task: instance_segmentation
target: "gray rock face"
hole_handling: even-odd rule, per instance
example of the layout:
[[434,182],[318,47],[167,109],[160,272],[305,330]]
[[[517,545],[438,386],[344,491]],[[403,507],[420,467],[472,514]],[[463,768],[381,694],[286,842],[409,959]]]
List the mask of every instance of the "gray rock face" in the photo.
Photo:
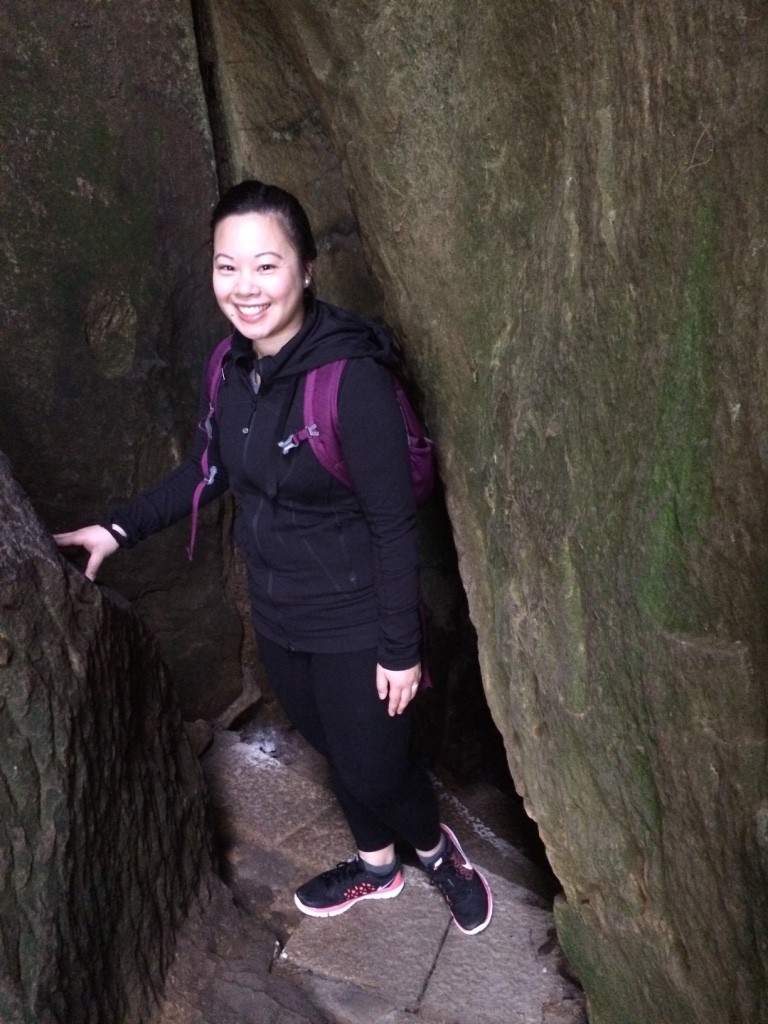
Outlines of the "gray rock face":
[[[641,2],[558,4],[347,0],[325,5],[264,0],[251,6],[303,74],[340,159],[371,265],[428,398],[490,704],[514,770],[566,892],[558,914],[561,938],[588,992],[592,1024],[747,1024],[768,1018],[767,791],[766,478],[766,239],[768,142],[761,126],[768,95],[763,63],[768,17],[764,4]],[[215,0],[217,19],[238,24],[240,50],[257,52],[231,2]]]
[[[0,196],[0,438],[17,476],[50,530],[65,530],[91,522],[100,512],[148,486],[178,462],[192,434],[204,353],[221,329],[208,284],[208,216],[217,191],[189,5],[178,1],[122,0],[108,5],[82,0],[60,5],[14,0],[0,9],[0,172],[4,184]],[[205,557],[221,559],[220,524],[212,514],[204,516],[198,561],[190,567],[185,556],[186,526],[155,539],[144,551],[115,558],[104,568],[103,579],[131,598],[157,634],[189,717],[216,714],[240,692],[241,622],[218,574],[201,568]]]
[[357,224],[340,168],[340,159],[299,58],[265,0],[232,0],[226,3],[205,4],[203,51],[210,61],[227,160],[228,183],[254,178],[277,183],[296,194],[310,211],[319,254],[314,280],[321,298],[370,313],[377,312],[381,300],[363,255]]
[[20,487],[11,476],[8,461],[0,455],[0,740],[0,1018],[7,1024],[126,1024],[146,1020],[175,947],[176,933],[211,866],[200,772],[185,736],[172,687],[152,639],[135,614],[62,563]]

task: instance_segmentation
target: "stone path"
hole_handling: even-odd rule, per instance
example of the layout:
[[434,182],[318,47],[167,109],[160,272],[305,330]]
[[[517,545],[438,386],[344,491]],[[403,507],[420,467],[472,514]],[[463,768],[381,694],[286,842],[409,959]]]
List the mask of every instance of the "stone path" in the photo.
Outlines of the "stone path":
[[[560,972],[562,956],[555,940],[547,878],[509,842],[492,792],[470,793],[468,803],[440,790],[443,819],[458,833],[469,856],[484,870],[494,893],[495,909],[491,924],[480,936],[465,936],[456,929],[442,900],[414,864],[406,865],[406,887],[396,900],[363,902],[337,918],[315,919],[300,914],[292,902],[294,888],[312,874],[352,855],[352,840],[328,786],[324,763],[279,719],[260,718],[243,734],[219,731],[202,761],[214,808],[214,823],[221,845],[222,869],[244,921],[259,921],[261,941],[253,952],[252,972],[269,976],[249,983],[247,962],[220,957],[218,970],[201,967],[196,1009],[182,1012],[181,1001],[170,1001],[160,1024],[188,1021],[242,1024],[308,1020],[352,1024],[585,1024],[582,994]],[[281,1005],[266,1003],[265,990]]]

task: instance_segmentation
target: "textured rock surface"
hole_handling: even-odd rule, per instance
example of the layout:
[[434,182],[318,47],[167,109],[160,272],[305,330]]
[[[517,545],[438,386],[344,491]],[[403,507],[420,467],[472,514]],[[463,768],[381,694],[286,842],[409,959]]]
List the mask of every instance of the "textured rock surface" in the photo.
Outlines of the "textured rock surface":
[[313,1000],[288,980],[276,978],[270,973],[275,951],[275,938],[254,916],[236,909],[231,893],[223,883],[212,879],[204,901],[195,905],[180,932],[175,961],[168,974],[161,1007],[152,1019],[152,1024],[330,1024],[329,1018],[315,1007]]
[[[191,433],[203,354],[215,335],[213,306],[207,282],[207,217],[215,195],[215,178],[189,5],[182,2],[72,0],[64,5],[12,0],[0,7],[0,170],[3,182],[0,198],[0,437],[17,475],[50,529],[66,529],[89,522],[104,508],[149,485],[177,461]],[[203,568],[205,556],[220,557],[219,529],[204,529],[198,562],[190,568],[183,551],[187,528],[179,527],[134,554],[120,556],[105,567],[103,578],[135,601],[159,637],[188,715],[214,714],[238,694],[241,624],[217,574]]]
[[0,455],[0,750],[0,1019],[6,1024],[125,1024],[146,1021],[175,948],[176,933],[211,866],[200,772],[186,739],[173,690],[152,638],[134,614],[62,563],[20,487],[11,477],[7,460]]
[[[405,334],[442,452],[443,470],[491,708],[567,896],[559,910],[560,934],[589,994],[592,1024],[752,1022],[768,1017],[766,696],[766,509],[766,219],[765,48],[768,14],[761,3],[588,2],[584,4],[343,0],[325,4],[271,0],[251,9],[271,13],[280,46],[303,71],[336,148],[387,313]],[[239,5],[215,0],[223,18]],[[242,35],[241,51],[264,53]]]
[[297,194],[310,212],[319,252],[316,277],[319,293],[324,299],[374,313],[380,302],[362,253],[356,221],[344,185],[338,155],[331,142],[317,102],[273,15],[264,0],[234,0],[224,4],[199,3],[201,22],[206,31],[202,48],[212,67],[214,110],[219,110],[230,183],[250,177],[276,182]]

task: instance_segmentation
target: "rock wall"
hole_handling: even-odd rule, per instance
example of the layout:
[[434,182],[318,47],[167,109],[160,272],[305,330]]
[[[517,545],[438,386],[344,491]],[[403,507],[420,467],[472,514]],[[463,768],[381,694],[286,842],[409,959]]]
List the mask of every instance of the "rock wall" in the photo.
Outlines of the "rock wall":
[[173,690],[152,637],[124,602],[111,598],[61,561],[25,495],[11,475],[8,460],[0,455],[0,762],[0,1019],[6,1024],[134,1024],[149,1019],[175,946],[177,932],[211,866],[200,772],[186,739]]
[[329,301],[352,306],[370,314],[379,311],[380,299],[364,257],[356,219],[348,197],[338,155],[331,142],[315,96],[269,7],[263,0],[234,0],[225,4],[210,4],[201,0],[197,5],[201,27],[200,42],[211,75],[211,105],[215,123],[220,125],[220,162],[226,170],[227,185],[249,177],[277,183],[298,195],[310,214],[319,254],[315,277],[319,296]]
[[[766,463],[766,220],[765,47],[768,19],[764,4],[658,1],[603,3],[462,2],[261,0],[246,21],[234,0],[208,0],[214,23],[238,25],[238,59],[249,53],[282,98],[286,52],[312,95],[334,145],[388,319],[403,332],[437,438],[462,570],[479,639],[485,687],[513,769],[566,893],[557,913],[561,938],[588,992],[592,1024],[705,1024],[768,1019],[766,780],[766,586],[768,559]],[[241,74],[237,109],[248,109],[249,95],[250,68]]]
[[[51,530],[75,528],[149,484],[178,462],[192,433],[204,353],[221,329],[208,284],[208,216],[217,191],[191,13],[185,2],[69,0],[65,5],[12,0],[0,8],[0,125],[2,129],[0,215],[0,442],[40,515]],[[218,574],[204,568],[205,557],[221,559],[220,526],[206,513],[197,562],[190,566],[183,552],[188,530],[184,525],[109,563],[102,577],[134,601],[159,638],[188,715],[214,714],[239,693],[241,622]]]

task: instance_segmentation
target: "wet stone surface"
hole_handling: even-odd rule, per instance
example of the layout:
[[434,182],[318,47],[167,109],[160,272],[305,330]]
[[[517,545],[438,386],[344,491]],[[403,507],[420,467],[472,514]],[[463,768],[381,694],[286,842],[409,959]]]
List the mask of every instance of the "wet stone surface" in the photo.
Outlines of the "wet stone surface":
[[[261,936],[250,974],[232,935],[234,963],[224,964],[211,981],[219,995],[188,996],[207,1024],[229,1019],[213,1016],[216,999],[225,1015],[231,1011],[234,991],[252,989],[280,1005],[274,1012],[305,1015],[274,1020],[322,1020],[334,1024],[397,1024],[418,1019],[433,1024],[585,1024],[582,994],[561,973],[562,954],[554,939],[553,920],[549,902],[528,883],[539,880],[537,869],[495,836],[492,822],[480,820],[454,796],[438,788],[444,820],[459,833],[470,855],[484,871],[494,892],[494,918],[485,933],[466,937],[453,926],[447,907],[419,870],[408,864],[404,891],[394,900],[363,902],[337,918],[319,919],[302,916],[293,903],[293,890],[310,876],[352,855],[352,838],[329,790],[323,762],[267,707],[243,734],[219,731],[202,761],[212,801],[222,867],[245,929]],[[273,1018],[252,1016],[265,1008],[257,999],[239,1024]],[[165,1016],[160,1024],[191,1024],[200,1017]],[[494,868],[485,867],[484,853]]]

